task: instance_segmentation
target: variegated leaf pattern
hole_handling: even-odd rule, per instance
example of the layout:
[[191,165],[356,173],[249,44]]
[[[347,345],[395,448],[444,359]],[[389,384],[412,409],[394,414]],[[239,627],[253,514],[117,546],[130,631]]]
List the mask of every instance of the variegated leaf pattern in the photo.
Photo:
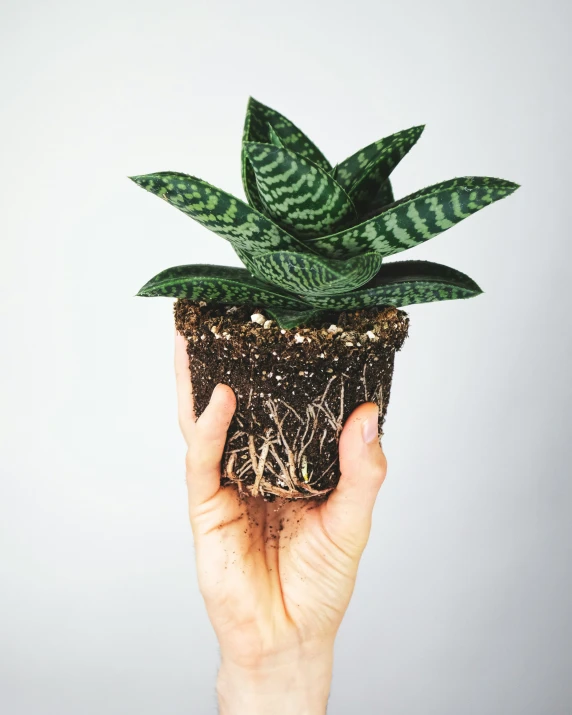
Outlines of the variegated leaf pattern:
[[288,119],[277,111],[250,97],[247,110],[247,119],[249,119],[249,127],[248,132],[244,132],[243,141],[267,142],[269,138],[267,128],[267,124],[271,125],[286,147],[297,154],[309,159],[326,171],[330,171],[332,168],[330,163],[323,154],[309,138],[296,126]]
[[302,300],[281,290],[276,286],[265,283],[250,275],[246,269],[233,267],[194,264],[169,268],[158,274],[142,287],[137,295],[146,297],[157,296],[184,298],[192,300],[228,304],[252,304],[274,306],[286,309],[301,311],[311,309]]
[[304,250],[303,245],[265,216],[235,197],[217,188],[198,178],[181,173],[168,171],[130,177],[138,185],[168,202],[232,244],[235,249],[252,255],[269,250]]
[[312,302],[309,296],[335,294],[353,290],[369,281],[379,270],[382,260],[378,253],[371,252],[342,261],[321,258],[313,255],[286,251],[279,251],[262,254],[252,259],[253,268],[257,276],[287,290],[308,296],[308,302]]
[[289,120],[277,111],[265,105],[251,97],[248,103],[243,134],[242,163],[242,176],[244,189],[249,203],[259,210],[263,211],[263,205],[260,199],[253,170],[247,158],[243,142],[269,142],[268,124],[272,125],[276,134],[288,149],[309,159],[327,171],[331,170],[331,165],[322,153],[304,133]]
[[397,307],[415,304],[474,297],[482,292],[478,285],[465,274],[443,265],[425,261],[405,261],[384,264],[374,279],[360,289],[346,294],[331,296],[316,296],[311,299],[312,305],[326,310],[352,310],[385,305],[392,305]]
[[358,225],[328,236],[308,240],[304,244],[322,255],[338,259],[357,255],[366,251],[376,251],[385,257],[413,247],[443,232],[484,207],[513,193],[519,187],[515,183],[498,178],[469,176],[457,178],[425,188],[400,200],[385,208],[380,213]]
[[358,220],[352,202],[338,183],[326,172],[311,161],[288,150],[270,144],[250,142],[245,147],[256,177],[259,193],[266,208],[265,213],[286,230],[302,240],[330,233]]
[[347,159],[338,166],[337,177],[338,182],[345,188],[352,199],[359,215],[369,210],[372,202],[381,186],[401,160],[417,142],[424,129],[424,125],[419,125],[396,133],[371,144]]
[[314,321],[326,311],[315,310],[317,309],[303,310],[293,310],[273,307],[269,307],[267,312],[278,324],[282,328],[288,330],[303,325],[308,325]]

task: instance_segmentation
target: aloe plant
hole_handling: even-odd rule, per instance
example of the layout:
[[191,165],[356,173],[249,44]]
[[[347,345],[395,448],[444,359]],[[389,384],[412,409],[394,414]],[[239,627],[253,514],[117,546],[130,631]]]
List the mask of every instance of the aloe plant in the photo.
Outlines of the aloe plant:
[[473,297],[483,292],[471,278],[449,267],[425,261],[381,262],[387,257],[428,241],[486,206],[513,193],[519,185],[501,178],[464,176],[430,186],[395,201],[389,175],[420,138],[424,126],[416,126],[381,139],[333,167],[314,143],[285,116],[251,98],[248,104],[242,144],[242,178],[248,204],[194,176],[168,171],[130,177],[139,186],[162,198],[231,243],[246,268],[203,265],[179,266],[162,271],[140,289],[139,296],[168,296],[224,304],[249,304],[263,308],[285,329],[325,319],[327,312],[391,305],[398,307],[411,304]]

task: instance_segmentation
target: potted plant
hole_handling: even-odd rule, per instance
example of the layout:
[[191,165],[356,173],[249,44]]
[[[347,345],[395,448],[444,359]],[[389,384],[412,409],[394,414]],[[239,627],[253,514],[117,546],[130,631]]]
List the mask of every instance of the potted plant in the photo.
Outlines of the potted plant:
[[206,406],[214,386],[221,381],[233,387],[237,397],[237,409],[228,434],[221,475],[224,484],[236,484],[240,492],[272,499],[324,498],[339,479],[337,444],[344,420],[360,402],[371,400],[379,404],[382,425],[389,399],[395,352],[401,348],[408,331],[408,316],[397,308],[411,304],[474,297],[482,292],[470,277],[449,267],[426,261],[383,261],[388,257],[425,242],[486,206],[513,193],[519,185],[499,178],[467,176],[433,185],[395,201],[389,175],[417,141],[425,127],[419,125],[378,140],[333,167],[311,140],[283,115],[251,98],[248,104],[242,147],[242,177],[248,204],[193,176],[170,171],[130,177],[136,184],[162,198],[232,244],[245,268],[190,264],[164,270],[144,285],[137,295],[175,297],[175,326],[187,339],[195,410],[198,416]]

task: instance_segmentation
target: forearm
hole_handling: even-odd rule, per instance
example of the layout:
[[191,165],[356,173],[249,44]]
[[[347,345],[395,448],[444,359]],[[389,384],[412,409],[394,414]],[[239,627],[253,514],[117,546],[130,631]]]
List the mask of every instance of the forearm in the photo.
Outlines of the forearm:
[[217,689],[220,711],[220,715],[279,715],[325,715],[332,677],[333,649],[329,647],[319,652],[295,655],[265,663],[256,668],[245,668],[237,666],[223,657],[217,681]]

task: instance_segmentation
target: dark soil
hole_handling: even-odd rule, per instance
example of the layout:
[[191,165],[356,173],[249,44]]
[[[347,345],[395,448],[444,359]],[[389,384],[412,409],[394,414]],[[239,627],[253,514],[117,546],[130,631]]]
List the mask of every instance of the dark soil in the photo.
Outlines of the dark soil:
[[242,493],[260,494],[267,499],[320,497],[330,492],[339,479],[337,444],[343,423],[354,408],[364,401],[375,401],[380,407],[380,429],[385,417],[390,394],[395,352],[401,348],[408,331],[408,316],[402,311],[392,308],[343,312],[323,325],[282,331],[275,323],[259,317],[260,324],[250,318],[265,313],[262,309],[199,304],[181,298],[175,305],[175,319],[177,330],[187,338],[195,411],[198,417],[205,408],[215,385],[221,382],[232,387],[237,397],[237,409],[230,427],[223,462],[222,484],[236,483]]

